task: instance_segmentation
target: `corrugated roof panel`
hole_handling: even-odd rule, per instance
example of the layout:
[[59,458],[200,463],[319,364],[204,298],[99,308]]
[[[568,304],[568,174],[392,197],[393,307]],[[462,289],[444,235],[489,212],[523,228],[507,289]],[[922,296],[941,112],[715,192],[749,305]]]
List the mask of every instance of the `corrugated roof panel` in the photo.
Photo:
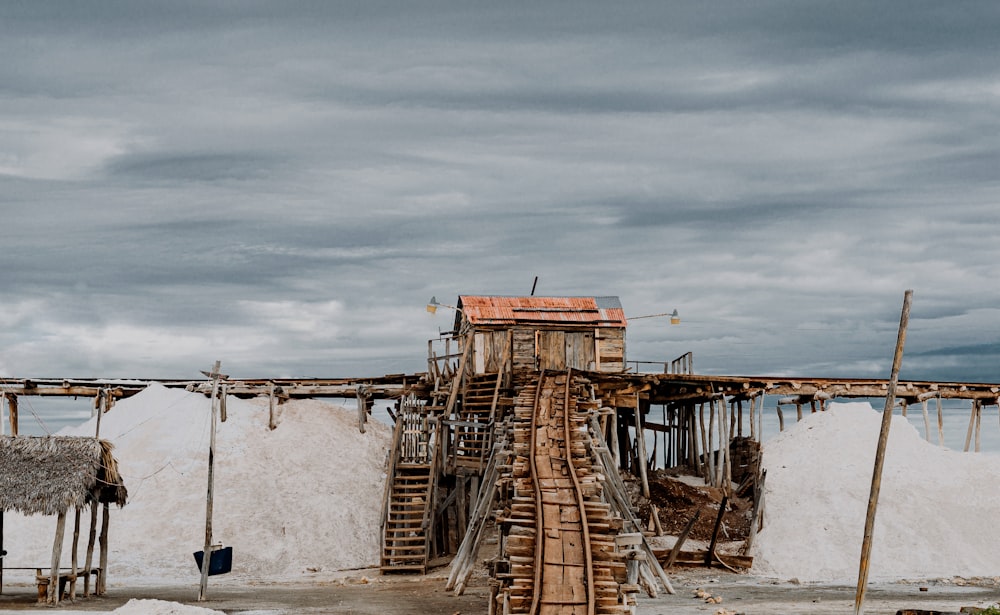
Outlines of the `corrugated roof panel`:
[[498,296],[459,296],[459,306],[466,319],[473,325],[507,325],[519,323],[563,323],[567,324],[608,327],[625,327],[627,323],[618,297],[520,297]]

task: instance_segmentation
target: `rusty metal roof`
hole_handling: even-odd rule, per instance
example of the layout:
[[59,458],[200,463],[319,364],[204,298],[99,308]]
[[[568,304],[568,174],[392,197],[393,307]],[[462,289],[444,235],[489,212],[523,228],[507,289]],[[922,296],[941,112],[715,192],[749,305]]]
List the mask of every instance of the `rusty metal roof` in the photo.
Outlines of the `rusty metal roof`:
[[609,296],[603,297],[472,296],[464,295],[459,297],[458,306],[467,321],[474,325],[510,325],[522,323],[538,323],[596,327],[625,327],[627,322],[618,297]]

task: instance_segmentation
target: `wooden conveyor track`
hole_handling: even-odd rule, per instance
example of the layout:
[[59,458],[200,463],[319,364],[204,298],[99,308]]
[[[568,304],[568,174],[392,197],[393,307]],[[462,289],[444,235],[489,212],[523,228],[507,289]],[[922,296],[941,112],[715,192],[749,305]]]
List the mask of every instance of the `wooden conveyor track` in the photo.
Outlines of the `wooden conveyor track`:
[[614,535],[618,532],[607,503],[601,500],[600,475],[595,469],[589,445],[588,420],[597,403],[588,401],[584,385],[574,381],[571,373],[547,374],[539,374],[536,387],[526,387],[515,402],[515,460],[513,472],[515,487],[507,546],[510,561],[509,612],[536,615],[591,615],[622,612],[618,579],[623,578],[625,565],[615,554]]

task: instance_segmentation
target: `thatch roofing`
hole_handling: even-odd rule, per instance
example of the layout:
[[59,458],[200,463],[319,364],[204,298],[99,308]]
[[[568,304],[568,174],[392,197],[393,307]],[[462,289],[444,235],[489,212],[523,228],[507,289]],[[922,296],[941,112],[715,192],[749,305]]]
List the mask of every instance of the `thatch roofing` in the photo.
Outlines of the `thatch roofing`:
[[110,442],[93,438],[58,436],[38,437],[6,436],[0,438],[0,510],[15,510],[25,514],[39,514],[52,515],[65,512],[71,507],[81,507],[93,501],[126,504],[127,493],[118,470],[117,462],[111,454],[112,446]]

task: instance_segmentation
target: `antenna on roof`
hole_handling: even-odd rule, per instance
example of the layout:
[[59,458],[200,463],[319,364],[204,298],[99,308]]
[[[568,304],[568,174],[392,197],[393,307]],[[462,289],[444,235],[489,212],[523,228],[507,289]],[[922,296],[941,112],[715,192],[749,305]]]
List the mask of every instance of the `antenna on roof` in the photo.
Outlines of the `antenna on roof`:
[[534,278],[534,280],[531,291],[530,296],[534,296],[538,280],[537,274]]

